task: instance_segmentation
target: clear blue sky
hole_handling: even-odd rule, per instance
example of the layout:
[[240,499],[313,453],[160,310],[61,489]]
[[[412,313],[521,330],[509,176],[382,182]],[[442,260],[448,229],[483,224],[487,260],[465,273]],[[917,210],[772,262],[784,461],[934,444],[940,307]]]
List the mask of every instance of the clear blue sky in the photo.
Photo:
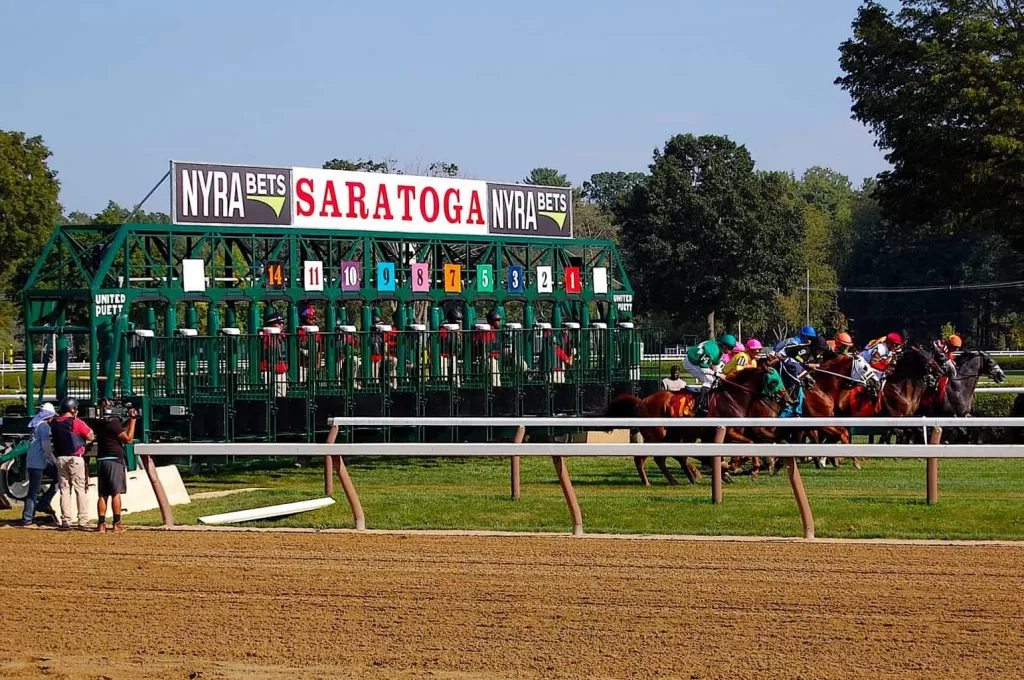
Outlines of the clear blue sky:
[[[599,170],[645,170],[653,149],[675,133],[724,134],[748,146],[760,168],[802,171],[810,165],[826,165],[848,174],[855,184],[886,167],[868,131],[849,118],[849,98],[835,84],[839,43],[849,35],[858,0],[692,0],[555,2],[407,1],[376,2],[241,0],[155,2],[119,1],[62,3],[26,0],[1,3],[0,128],[42,135],[53,151],[65,208],[98,212],[110,198],[128,206],[137,202],[165,172],[168,159],[317,167],[331,157],[392,156],[403,164],[443,159],[455,162],[472,178],[515,181],[537,166],[555,166],[577,184]],[[145,207],[166,211],[168,190],[162,188]]]

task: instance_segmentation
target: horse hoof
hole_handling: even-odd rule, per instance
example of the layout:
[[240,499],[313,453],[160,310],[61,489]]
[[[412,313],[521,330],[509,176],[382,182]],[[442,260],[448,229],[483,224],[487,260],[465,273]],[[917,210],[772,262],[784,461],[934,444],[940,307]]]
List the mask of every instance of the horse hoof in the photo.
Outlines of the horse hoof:
[[731,475],[727,472],[722,471],[724,472],[722,474],[723,482],[730,484],[734,483],[734,481]]
[[755,470],[751,472],[751,480],[755,480],[759,479],[760,473],[758,470]]

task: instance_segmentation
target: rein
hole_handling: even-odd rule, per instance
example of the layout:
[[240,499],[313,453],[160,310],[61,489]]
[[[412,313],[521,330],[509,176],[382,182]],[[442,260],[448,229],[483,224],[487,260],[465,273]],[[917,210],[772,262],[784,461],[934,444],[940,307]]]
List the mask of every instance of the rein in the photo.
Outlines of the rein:
[[810,367],[809,370],[815,372],[833,376],[841,379],[850,381],[850,382],[862,385],[866,385],[866,381],[860,380],[856,380],[849,376],[847,376],[823,369],[815,367]]

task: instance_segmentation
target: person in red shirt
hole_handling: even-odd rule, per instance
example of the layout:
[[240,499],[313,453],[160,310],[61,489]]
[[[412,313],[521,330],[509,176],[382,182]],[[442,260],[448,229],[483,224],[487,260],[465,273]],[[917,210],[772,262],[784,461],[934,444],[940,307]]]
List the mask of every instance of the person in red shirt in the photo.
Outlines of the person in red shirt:
[[79,529],[88,530],[89,513],[86,494],[88,478],[84,457],[86,445],[95,439],[92,429],[83,421],[77,417],[79,405],[76,399],[67,397],[61,402],[60,408],[61,416],[51,422],[51,435],[54,453],[57,461],[58,483],[60,494],[61,520],[60,530],[67,531],[71,529],[72,495],[72,488],[76,496]]
[[490,384],[495,387],[501,387],[500,364],[501,349],[499,336],[502,318],[500,312],[496,309],[491,309],[488,313],[486,318],[489,328],[477,330],[474,336],[474,342],[478,345],[475,349],[476,355],[482,359],[488,373]]
[[316,310],[312,305],[307,303],[300,309],[300,327],[297,332],[300,361],[301,376],[300,380],[305,381],[309,378],[309,369],[317,370],[321,367],[323,351],[320,333],[309,333],[304,327],[311,326],[317,326]]
[[440,368],[441,376],[452,380],[455,385],[459,385],[458,372],[458,362],[462,340],[461,328],[463,321],[463,312],[454,306],[447,314],[446,323],[439,329],[440,361]]

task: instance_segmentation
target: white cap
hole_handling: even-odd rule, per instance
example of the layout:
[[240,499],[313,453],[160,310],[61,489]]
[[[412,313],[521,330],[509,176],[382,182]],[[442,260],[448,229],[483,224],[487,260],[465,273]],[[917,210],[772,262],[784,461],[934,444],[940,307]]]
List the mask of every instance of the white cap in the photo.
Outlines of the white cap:
[[52,403],[47,402],[42,404],[40,408],[40,412],[44,412],[56,415],[56,410]]

